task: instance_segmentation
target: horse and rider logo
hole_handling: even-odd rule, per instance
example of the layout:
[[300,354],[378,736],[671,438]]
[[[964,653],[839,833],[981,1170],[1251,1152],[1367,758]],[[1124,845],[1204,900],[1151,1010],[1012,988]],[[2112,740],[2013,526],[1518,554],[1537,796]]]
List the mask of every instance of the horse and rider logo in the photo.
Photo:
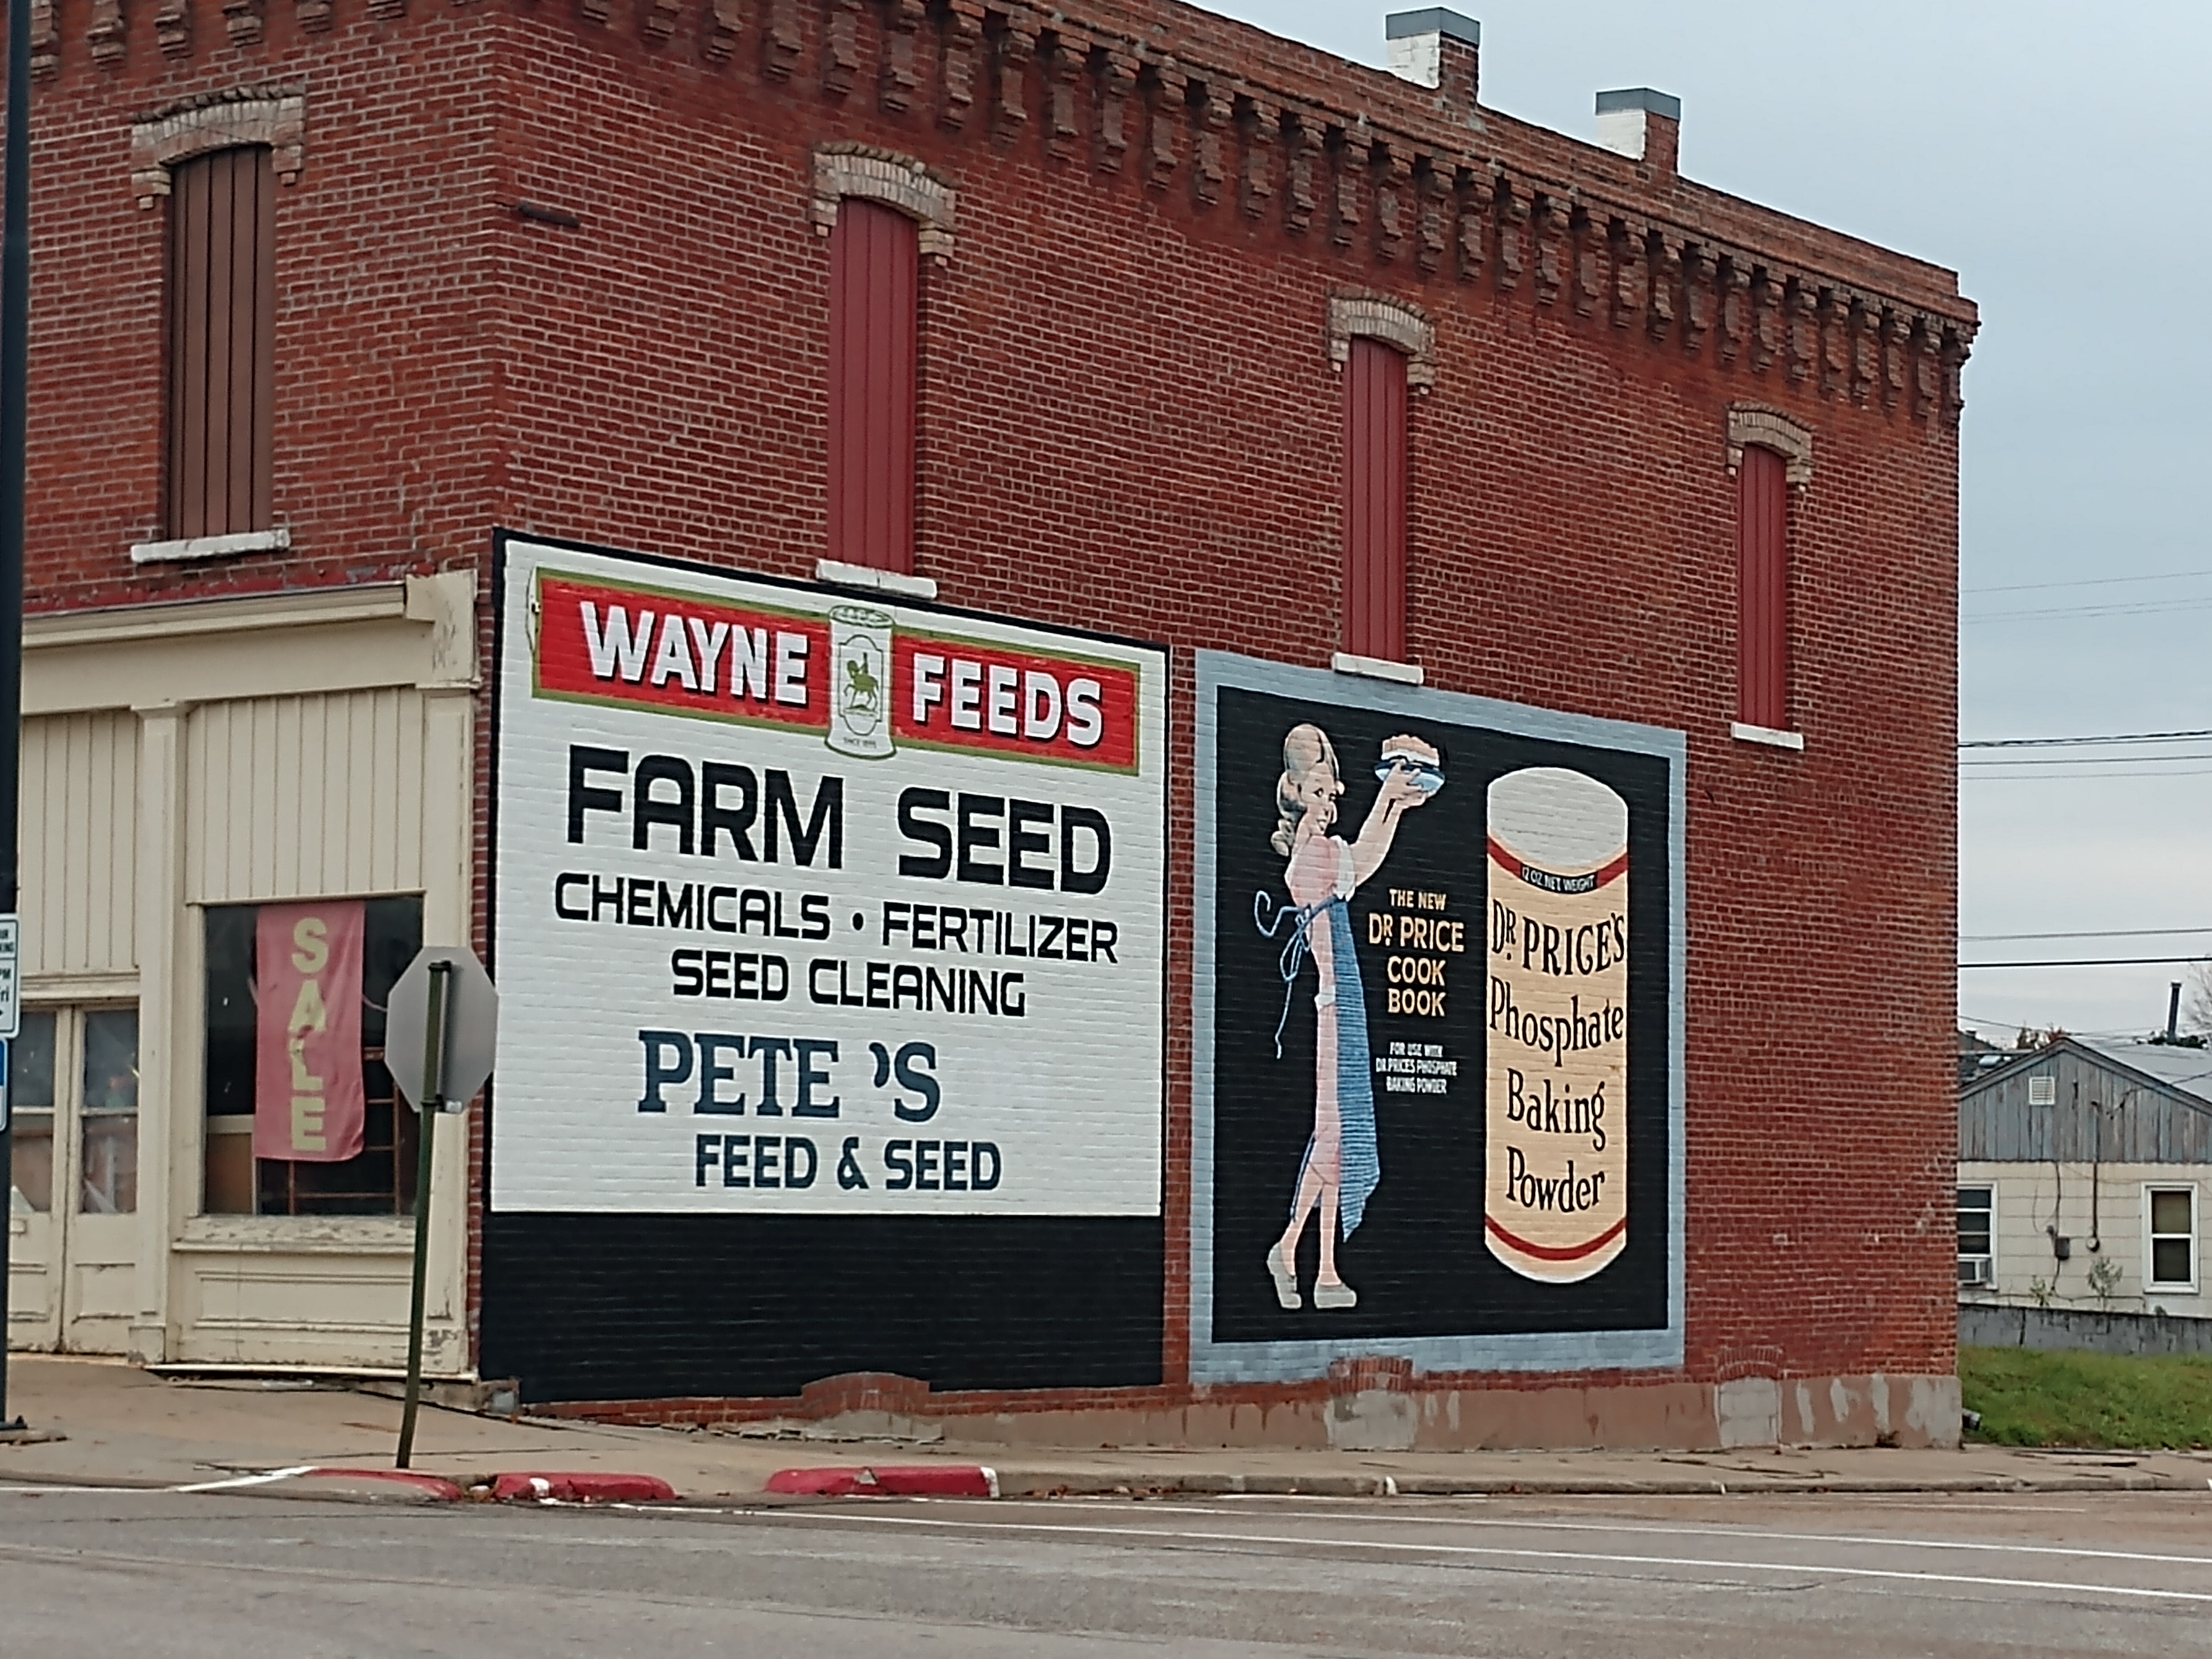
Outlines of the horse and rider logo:
[[836,752],[860,758],[881,758],[896,752],[888,712],[893,618],[868,607],[840,605],[830,611],[832,655],[836,665],[827,746]]

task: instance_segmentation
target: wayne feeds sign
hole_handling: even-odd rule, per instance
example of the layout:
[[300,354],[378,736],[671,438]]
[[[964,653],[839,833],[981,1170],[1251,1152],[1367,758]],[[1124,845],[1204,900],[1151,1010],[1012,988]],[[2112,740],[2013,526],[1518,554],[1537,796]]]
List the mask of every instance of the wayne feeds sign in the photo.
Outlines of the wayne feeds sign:
[[504,543],[496,748],[495,952],[503,1000],[490,1170],[495,1212],[1157,1217],[1161,1201],[1166,662],[1158,649],[513,538]]

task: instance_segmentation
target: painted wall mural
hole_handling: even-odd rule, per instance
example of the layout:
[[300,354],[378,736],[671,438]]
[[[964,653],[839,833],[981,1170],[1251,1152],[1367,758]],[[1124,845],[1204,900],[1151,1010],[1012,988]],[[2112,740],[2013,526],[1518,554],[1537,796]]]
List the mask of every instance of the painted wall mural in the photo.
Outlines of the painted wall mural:
[[1317,1376],[1337,1356],[1397,1354],[1431,1370],[1656,1365],[1679,1363],[1681,1329],[1680,863],[1683,741],[1679,733],[1210,653],[1200,654],[1192,1341],[1195,1381]]
[[1158,1381],[1161,1364],[1167,743],[1165,653],[1147,646],[514,536],[501,542],[492,962],[503,991],[501,1048],[490,1120],[485,1351],[538,1398],[782,1393],[842,1370],[893,1370],[949,1388],[1101,1385]]

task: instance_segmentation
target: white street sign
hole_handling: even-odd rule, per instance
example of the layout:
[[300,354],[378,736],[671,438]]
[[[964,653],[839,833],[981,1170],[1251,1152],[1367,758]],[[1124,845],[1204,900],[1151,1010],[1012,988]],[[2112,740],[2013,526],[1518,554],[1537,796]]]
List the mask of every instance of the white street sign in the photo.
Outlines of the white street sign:
[[12,1039],[19,1035],[21,1017],[19,960],[20,920],[17,915],[0,915],[0,1039]]

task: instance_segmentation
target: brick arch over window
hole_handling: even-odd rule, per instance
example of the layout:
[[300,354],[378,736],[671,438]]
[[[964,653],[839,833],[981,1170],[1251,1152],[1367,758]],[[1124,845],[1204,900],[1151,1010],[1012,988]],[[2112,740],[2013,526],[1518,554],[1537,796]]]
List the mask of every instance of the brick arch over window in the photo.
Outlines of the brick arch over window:
[[1421,310],[1394,297],[1368,294],[1339,294],[1329,298],[1328,320],[1328,348],[1331,362],[1341,371],[1350,360],[1354,338],[1368,338],[1386,343],[1405,356],[1407,386],[1423,393],[1435,385],[1435,325]]
[[847,198],[866,199],[891,208],[915,222],[919,254],[944,264],[953,253],[957,192],[918,161],[886,150],[856,145],[824,145],[815,149],[812,217],[817,233],[829,236],[837,225],[839,204]]
[[221,100],[170,111],[133,124],[131,131],[131,181],[141,209],[151,209],[155,198],[172,194],[172,169],[188,160],[216,151],[246,146],[266,147],[277,182],[288,185],[296,183],[305,167],[305,97],[298,94],[278,93]]
[[1754,405],[1733,404],[1728,413],[1727,448],[1728,469],[1732,476],[1740,472],[1745,448],[1750,446],[1771,450],[1783,458],[1787,483],[1799,489],[1809,484],[1813,474],[1814,440],[1810,430],[1780,412]]

